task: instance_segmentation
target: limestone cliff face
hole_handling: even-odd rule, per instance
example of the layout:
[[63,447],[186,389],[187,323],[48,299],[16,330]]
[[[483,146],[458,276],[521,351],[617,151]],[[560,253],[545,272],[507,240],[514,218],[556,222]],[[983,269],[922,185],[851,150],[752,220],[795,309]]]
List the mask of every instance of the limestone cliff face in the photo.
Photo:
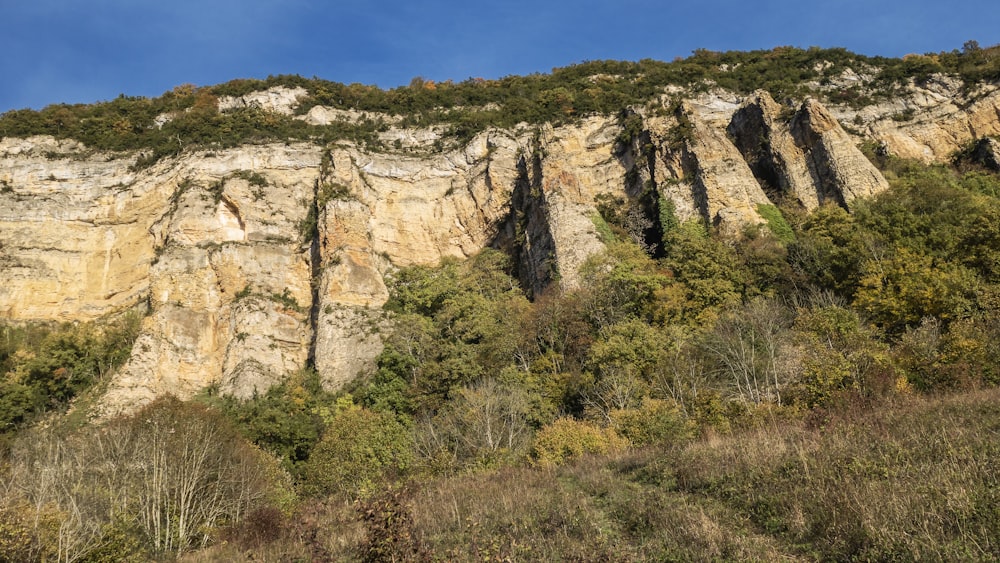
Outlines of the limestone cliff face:
[[959,80],[937,75],[922,84],[911,84],[905,95],[892,101],[868,107],[854,113],[851,122],[861,122],[864,135],[881,143],[887,152],[896,156],[928,162],[947,162],[955,151],[962,149],[970,142],[980,138],[1000,135],[1000,88],[994,84],[984,84],[967,91]]
[[817,184],[811,172],[804,152],[792,135],[787,122],[781,118],[782,109],[767,92],[757,91],[734,114],[727,129],[740,151],[744,155],[754,174],[771,197],[792,197],[807,209],[815,208],[826,199],[827,190]]
[[807,157],[808,167],[821,202],[833,198],[841,205],[848,206],[855,198],[873,195],[888,188],[888,183],[878,170],[861,152],[840,125],[820,103],[812,99],[807,99],[792,120],[789,126],[792,135]]
[[0,259],[0,318],[16,320],[50,319],[62,321],[94,319],[130,306],[142,300],[149,290],[155,242],[149,230],[162,219],[172,189],[167,179],[152,181],[129,172],[127,165],[101,154],[93,154],[77,143],[37,137],[29,139],[0,139]]
[[426,158],[366,153],[351,147],[331,148],[318,185],[337,195],[321,203],[317,260],[318,294],[315,340],[315,365],[325,383],[336,388],[371,367],[374,358],[382,349],[377,334],[382,324],[380,308],[389,296],[383,277],[394,268],[420,264],[435,264],[445,257],[465,258],[478,252],[494,240],[509,209],[511,195],[518,173],[518,159],[523,147],[516,134],[492,130],[479,135],[463,149]]
[[[712,90],[675,107],[636,109],[628,129],[616,117],[586,117],[570,125],[485,130],[462,147],[433,151],[441,132],[435,129],[407,130],[391,119],[383,137],[397,148],[377,152],[349,144],[276,143],[212,152],[191,152],[136,171],[136,156],[99,154],[77,143],[42,137],[0,140],[0,318],[13,321],[88,320],[142,306],[148,311],[130,360],[115,376],[102,403],[105,414],[124,412],[167,392],[187,398],[209,386],[244,399],[264,391],[294,371],[312,365],[331,389],[371,370],[382,345],[380,335],[393,321],[382,312],[392,274],[397,268],[471,256],[489,246],[510,251],[525,289],[536,294],[552,284],[577,287],[581,265],[605,247],[597,231],[598,203],[616,201],[647,214],[637,224],[658,226],[643,197],[669,201],[678,219],[701,221],[738,237],[746,226],[763,223],[758,206],[791,200],[808,209],[827,202],[844,205],[887,188],[885,180],[856,147],[860,140],[843,128],[844,112],[807,99],[799,108],[782,108],[763,91],[746,98]],[[893,150],[920,136],[934,158],[965,137],[918,133],[963,122],[969,135],[999,131],[994,94],[986,93],[961,112],[942,102],[933,109],[948,119],[900,123],[865,114],[859,118],[873,139]],[[289,89],[222,100],[227,107],[257,106],[265,111],[290,112],[303,92]],[[372,118],[327,108],[314,108],[302,119],[324,121]]]
[[532,292],[538,292],[557,279],[564,288],[578,287],[578,271],[588,257],[604,249],[604,245],[598,237],[594,221],[597,199],[602,195],[625,195],[627,170],[616,154],[616,137],[620,129],[612,118],[589,118],[574,126],[542,129],[518,164],[519,170],[504,236],[509,247],[511,239],[518,242],[515,250],[523,283]]
[[812,209],[823,203],[830,202],[849,207],[854,199],[873,195],[888,188],[888,183],[857,147],[855,142],[823,105],[812,99],[806,100],[788,122],[781,119],[781,109],[766,92],[756,92],[734,115],[728,127],[740,150],[753,169],[754,175],[766,185],[773,196],[793,198],[806,209]]
[[685,130],[679,156],[680,168],[672,170],[672,175],[683,184],[689,184],[694,206],[703,220],[735,235],[745,225],[763,223],[762,219],[756,210],[757,206],[770,202],[737,148],[726,135],[725,131],[713,126],[691,105],[683,105],[677,115]]
[[168,198],[163,202],[162,219],[147,232],[157,253],[149,271],[149,313],[129,361],[117,375],[104,402],[110,412],[122,411],[169,391],[185,398],[212,384],[222,391],[243,398],[261,392],[306,363],[310,343],[309,308],[312,301],[309,241],[304,241],[299,228],[308,214],[320,160],[320,149],[308,145],[247,148],[162,164],[149,172],[149,176],[170,186]]

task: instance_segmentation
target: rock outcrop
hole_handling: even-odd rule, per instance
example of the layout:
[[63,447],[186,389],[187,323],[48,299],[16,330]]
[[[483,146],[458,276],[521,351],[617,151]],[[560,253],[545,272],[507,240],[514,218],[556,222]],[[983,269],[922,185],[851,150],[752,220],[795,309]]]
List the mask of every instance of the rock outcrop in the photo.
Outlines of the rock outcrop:
[[854,199],[873,195],[888,188],[886,180],[857,147],[854,141],[831,114],[818,101],[807,99],[788,122],[781,119],[781,109],[766,92],[759,91],[754,93],[734,115],[727,128],[758,179],[766,186],[773,198],[791,197],[808,210],[827,202],[849,207]]
[[881,143],[890,155],[927,162],[948,162],[953,154],[977,139],[989,136],[1000,136],[1000,89],[994,84],[984,84],[967,92],[961,81],[937,75],[920,85],[911,85],[908,95],[893,101],[860,110],[857,114],[865,125],[865,135]]
[[817,185],[810,171],[805,153],[797,144],[789,129],[787,119],[781,119],[782,109],[766,91],[756,91],[734,114],[727,128],[735,143],[768,194],[775,199],[790,197],[807,209],[816,208],[825,198],[826,190]]
[[995,171],[1000,171],[1000,141],[990,137],[986,137],[979,140],[973,150],[971,155],[974,160]]
[[[817,102],[807,101],[796,111],[784,110],[764,92],[741,101],[734,94],[712,91],[681,105],[676,113],[643,109],[628,116],[628,128],[615,117],[586,117],[570,125],[485,130],[462,147],[434,151],[440,130],[407,130],[395,125],[382,133],[395,150],[373,151],[345,142],[323,146],[307,143],[256,145],[212,152],[191,152],[136,170],[137,155],[100,154],[76,143],[44,137],[0,140],[0,317],[9,321],[89,320],[141,306],[149,310],[129,361],[116,373],[102,402],[105,414],[128,411],[166,392],[186,398],[208,387],[243,399],[263,392],[295,370],[313,365],[327,387],[336,388],[371,369],[382,346],[380,335],[393,322],[382,310],[395,269],[472,256],[490,245],[511,252],[525,290],[536,294],[552,284],[577,287],[581,265],[604,248],[598,206],[618,201],[637,214],[636,238],[657,230],[659,218],[648,203],[669,200],[677,220],[697,220],[739,237],[746,226],[763,223],[758,207],[791,198],[807,209],[829,201],[847,205],[888,185],[829,111]],[[225,100],[228,108],[252,107],[288,113],[303,93],[295,90],[276,90]],[[317,122],[364,119],[350,112],[315,108],[302,118]]]
[[710,126],[689,106],[683,106],[679,111],[679,119],[685,130],[681,160],[683,167],[674,173],[678,180],[689,179],[695,206],[707,223],[718,227],[735,235],[745,225],[759,224],[764,221],[757,212],[757,205],[771,203],[739,151],[722,130]]
[[144,299],[150,288],[150,268],[155,256],[156,239],[151,234],[162,221],[173,189],[171,177],[153,179],[130,172],[128,164],[88,150],[77,143],[42,137],[0,140],[0,275],[0,318],[18,321],[35,320],[92,320],[133,306]]
[[307,96],[308,92],[303,87],[290,88],[282,86],[278,86],[264,91],[257,91],[241,96],[225,96],[218,100],[218,111],[226,111],[245,108],[258,109],[269,112],[287,115],[291,115],[301,99]]
[[863,155],[854,142],[840,125],[820,103],[812,99],[807,99],[793,118],[789,126],[792,135],[806,156],[808,167],[817,189],[817,193],[821,195],[820,202],[833,198],[841,205],[849,207],[855,198],[870,196],[889,188],[888,182],[868,159]]
[[104,402],[108,412],[122,412],[168,391],[185,398],[212,384],[225,393],[244,398],[265,390],[289,373],[305,365],[311,339],[308,311],[312,301],[309,242],[302,239],[299,226],[305,221],[312,198],[321,150],[308,145],[241,149],[162,165],[149,172],[152,179],[174,178],[160,221],[149,233],[157,254],[149,272],[149,312],[130,359],[117,375]]

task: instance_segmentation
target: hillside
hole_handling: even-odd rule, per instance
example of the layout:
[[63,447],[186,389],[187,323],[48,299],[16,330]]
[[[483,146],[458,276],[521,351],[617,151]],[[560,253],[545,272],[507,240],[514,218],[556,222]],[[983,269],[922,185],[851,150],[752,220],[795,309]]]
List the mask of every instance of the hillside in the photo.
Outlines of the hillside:
[[[122,98],[92,106],[52,106],[0,115],[0,418],[12,453],[1,515],[11,531],[0,548],[31,558],[175,555],[219,541],[221,535],[291,529],[297,517],[367,528],[367,540],[345,538],[351,554],[533,558],[515,544],[521,524],[483,513],[484,534],[439,528],[417,509],[412,522],[377,531],[381,504],[484,488],[483,479],[525,480],[541,498],[582,495],[581,505],[599,507],[549,531],[567,534],[574,525],[609,530],[605,545],[524,535],[523,544],[549,546],[541,559],[587,558],[586,551],[630,558],[998,557],[978,500],[955,516],[960,528],[896,543],[873,531],[909,516],[847,512],[864,521],[860,528],[820,519],[825,509],[775,501],[784,491],[775,475],[791,471],[794,459],[727,459],[771,431],[776,455],[798,447],[805,467],[825,464],[828,449],[871,446],[880,420],[897,416],[928,432],[938,409],[969,402],[973,440],[996,431],[985,398],[1000,379],[1000,47],[908,56],[905,59],[866,58],[840,50],[779,48],[765,53],[696,53],[685,61],[593,62],[555,70],[550,74],[444,84],[415,79],[410,86],[387,91],[290,76],[207,87],[180,86],[158,99]],[[613,512],[646,499],[700,511],[722,535],[655,547],[641,539],[662,534]],[[192,482],[150,491],[149,473],[167,453],[215,468]],[[911,436],[885,436],[916,466],[934,465]],[[996,475],[977,472],[965,486],[991,498]],[[961,442],[975,465],[992,463],[992,449]],[[316,549],[291,536],[269,536],[276,549]],[[837,478],[808,470],[801,487],[829,486]],[[191,488],[219,494],[211,511],[191,499]],[[54,480],[27,487],[23,479],[44,469]],[[844,414],[829,442],[814,432]],[[675,509],[651,517],[695,523]],[[872,461],[878,471],[910,471],[885,460]],[[598,475],[613,475],[607,490],[593,492]],[[934,518],[949,519],[953,504],[933,508]],[[842,453],[842,457],[882,456],[881,450]],[[111,459],[151,459],[117,466]]]

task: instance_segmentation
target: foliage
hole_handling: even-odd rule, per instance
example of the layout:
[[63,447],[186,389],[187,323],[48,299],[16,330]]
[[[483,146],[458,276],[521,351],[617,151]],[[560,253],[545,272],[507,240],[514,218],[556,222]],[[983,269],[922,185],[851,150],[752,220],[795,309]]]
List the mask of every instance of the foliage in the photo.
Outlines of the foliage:
[[50,429],[29,431],[15,445],[12,466],[4,477],[7,502],[24,502],[19,518],[22,526],[28,524],[35,543],[53,549],[58,559],[125,560],[142,556],[142,552],[178,553],[208,544],[216,527],[240,520],[258,505],[279,505],[287,501],[289,484],[273,459],[244,441],[220,415],[202,406],[168,397],[153,402],[129,417],[115,419],[97,428],[83,428],[65,435]]
[[728,311],[720,318],[711,332],[699,342],[709,360],[708,365],[711,372],[724,382],[727,389],[742,402],[754,404],[770,403],[781,404],[784,389],[795,374],[785,363],[782,347],[789,339],[789,329],[792,323],[792,313],[778,301],[757,299],[742,306]]
[[395,561],[430,561],[430,555],[415,528],[410,507],[412,493],[404,489],[390,489],[362,502],[360,506],[361,517],[367,530],[367,540],[361,549],[361,559],[368,562]]
[[746,273],[739,265],[739,258],[732,248],[717,238],[708,236],[701,224],[687,223],[667,234],[665,242],[666,255],[660,264],[669,270],[675,283],[661,292],[659,317],[672,322],[688,322],[694,324],[711,323],[721,310],[739,302],[748,291]]
[[[363,405],[379,404],[403,408],[397,414],[407,416],[422,413],[432,415],[465,385],[499,374],[502,369],[515,361],[518,343],[515,324],[528,303],[515,280],[506,273],[509,259],[498,251],[486,250],[468,264],[449,262],[438,268],[415,267],[399,271],[391,282],[393,291],[386,308],[399,314],[395,331],[387,338],[385,350],[378,359],[378,370],[370,385],[356,392]],[[389,388],[393,389],[394,398],[383,395]]]
[[992,560],[1000,556],[995,541],[997,535],[995,469],[1000,454],[993,438],[999,417],[996,389],[931,398],[912,397],[874,408],[848,407],[824,422],[768,418],[730,433],[607,456],[584,456],[553,467],[503,467],[494,470],[423,480],[418,487],[388,489],[367,502],[353,505],[337,501],[306,505],[286,521],[285,531],[275,542],[255,547],[249,555],[229,545],[217,545],[200,560],[351,560],[373,557],[468,561],[499,560],[758,560],[765,561],[824,560]]
[[584,283],[590,288],[585,303],[588,320],[593,327],[599,330],[629,319],[652,320],[656,315],[656,296],[669,281],[667,273],[638,246],[633,242],[622,241],[608,245],[605,253],[590,257],[580,269],[580,275]]
[[912,401],[873,411],[853,412],[818,433],[802,427],[764,428],[710,447],[703,443],[686,450],[671,463],[679,491],[714,498],[746,515],[769,535],[808,549],[814,558],[843,560],[914,559],[930,556],[943,559],[992,559],[998,556],[996,543],[989,539],[997,534],[994,503],[996,493],[989,468],[998,454],[988,431],[998,414],[993,393],[964,395],[929,401]]
[[524,383],[512,380],[514,376],[505,381],[486,379],[464,386],[448,404],[431,419],[427,420],[417,428],[418,450],[428,469],[432,472],[465,467],[482,468],[520,461],[526,453],[534,425],[543,411],[529,399],[529,391]]
[[407,471],[412,464],[413,446],[408,430],[391,415],[357,407],[349,408],[337,412],[329,421],[322,438],[316,445],[303,469],[305,491],[312,495],[328,495],[332,493],[340,493],[352,497],[362,497],[370,495],[379,490],[390,479]]
[[855,289],[862,260],[864,256],[864,240],[854,217],[838,206],[832,205],[824,205],[815,210],[806,218],[797,234],[796,241],[789,245],[789,261],[794,270],[820,289],[831,290],[846,297],[852,296]]
[[806,310],[800,310],[795,322],[795,336],[804,348],[801,360],[801,374],[790,390],[790,397],[794,403],[804,404],[808,408],[829,407],[852,396],[872,397],[884,393],[879,380],[891,366],[887,346],[877,340],[877,331],[863,323],[856,312],[835,304],[821,304]]
[[757,211],[760,216],[765,219],[768,228],[775,237],[780,241],[787,244],[795,241],[795,235],[791,227],[776,206],[768,204],[758,204]]
[[607,454],[622,451],[627,445],[627,440],[620,436],[614,429],[607,427],[603,428],[593,423],[569,418],[559,418],[537,432],[532,449],[532,459],[541,467],[551,467],[588,454]]
[[613,427],[634,446],[639,447],[680,443],[692,437],[695,427],[692,421],[686,417],[675,402],[645,397],[638,407],[612,411],[610,415]]
[[897,334],[908,326],[914,326],[927,316],[949,321],[967,316],[974,311],[978,289],[978,281],[973,273],[962,267],[936,261],[930,256],[917,254],[906,248],[891,249],[886,258],[870,260],[865,264],[855,297],[855,306],[866,314],[879,326],[891,334]]
[[[135,165],[141,167],[192,148],[226,148],[248,143],[295,140],[325,143],[343,139],[378,147],[377,133],[387,126],[377,114],[402,116],[401,126],[444,125],[454,139],[461,142],[490,127],[512,127],[519,123],[561,123],[589,114],[617,115],[628,107],[639,107],[659,98],[667,85],[701,90],[716,86],[744,94],[763,88],[779,99],[819,95],[834,101],[862,105],[895,92],[909,80],[925,81],[935,72],[960,76],[969,85],[1000,78],[1000,46],[892,59],[859,55],[840,49],[799,48],[783,46],[767,51],[720,52],[698,49],[688,58],[667,62],[645,59],[637,62],[591,61],[552,70],[550,74],[435,82],[416,77],[409,85],[387,90],[360,84],[345,84],[293,75],[271,76],[264,80],[242,79],[211,87],[181,85],[157,98],[121,96],[113,100],[91,105],[53,105],[40,110],[13,110],[0,116],[0,137],[20,137],[42,134],[75,139],[96,150],[141,152]],[[303,115],[316,105],[355,111],[367,116],[355,123],[339,122],[324,126],[310,125],[302,120],[249,107],[217,111],[220,96],[238,96],[278,86],[303,88],[308,93],[295,110]],[[831,88],[831,81],[850,68],[859,72],[870,69],[879,73],[871,87]]]
[[139,329],[141,317],[135,312],[94,323],[52,325],[40,324],[19,326],[11,325],[0,325],[0,433],[15,430],[34,420],[36,416],[48,411],[64,409],[70,401],[104,379],[127,360]]
[[282,383],[272,387],[262,396],[257,396],[245,401],[229,398],[208,397],[208,402],[217,405],[242,431],[249,440],[279,458],[284,468],[297,475],[326,428],[326,416],[330,414],[334,399],[332,394],[324,391],[318,375],[314,370],[302,370],[292,374]]

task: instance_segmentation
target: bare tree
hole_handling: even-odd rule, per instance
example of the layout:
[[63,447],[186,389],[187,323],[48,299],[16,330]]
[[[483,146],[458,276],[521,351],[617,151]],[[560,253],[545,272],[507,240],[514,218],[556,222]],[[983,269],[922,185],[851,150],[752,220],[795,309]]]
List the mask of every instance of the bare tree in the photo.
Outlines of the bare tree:
[[64,437],[52,432],[36,432],[18,445],[5,487],[10,496],[27,500],[32,508],[36,533],[42,525],[43,516],[55,512],[59,519],[55,549],[59,562],[76,561],[103,544],[105,526],[121,520],[137,523],[155,551],[176,553],[206,544],[214,527],[239,521],[250,511],[268,501],[282,477],[275,460],[242,440],[222,417],[206,408],[167,398],[156,401],[132,416]]
[[791,324],[791,316],[786,307],[774,300],[757,299],[721,318],[713,331],[702,340],[701,345],[715,365],[715,373],[730,384],[740,398],[750,403],[781,402],[781,393],[786,378],[779,359],[782,341],[789,339],[787,334]]
[[526,448],[531,430],[528,420],[529,402],[526,394],[520,387],[503,384],[490,377],[462,388],[456,401],[444,412],[438,415],[434,422],[447,438],[458,459],[491,460],[506,455],[516,454]]

